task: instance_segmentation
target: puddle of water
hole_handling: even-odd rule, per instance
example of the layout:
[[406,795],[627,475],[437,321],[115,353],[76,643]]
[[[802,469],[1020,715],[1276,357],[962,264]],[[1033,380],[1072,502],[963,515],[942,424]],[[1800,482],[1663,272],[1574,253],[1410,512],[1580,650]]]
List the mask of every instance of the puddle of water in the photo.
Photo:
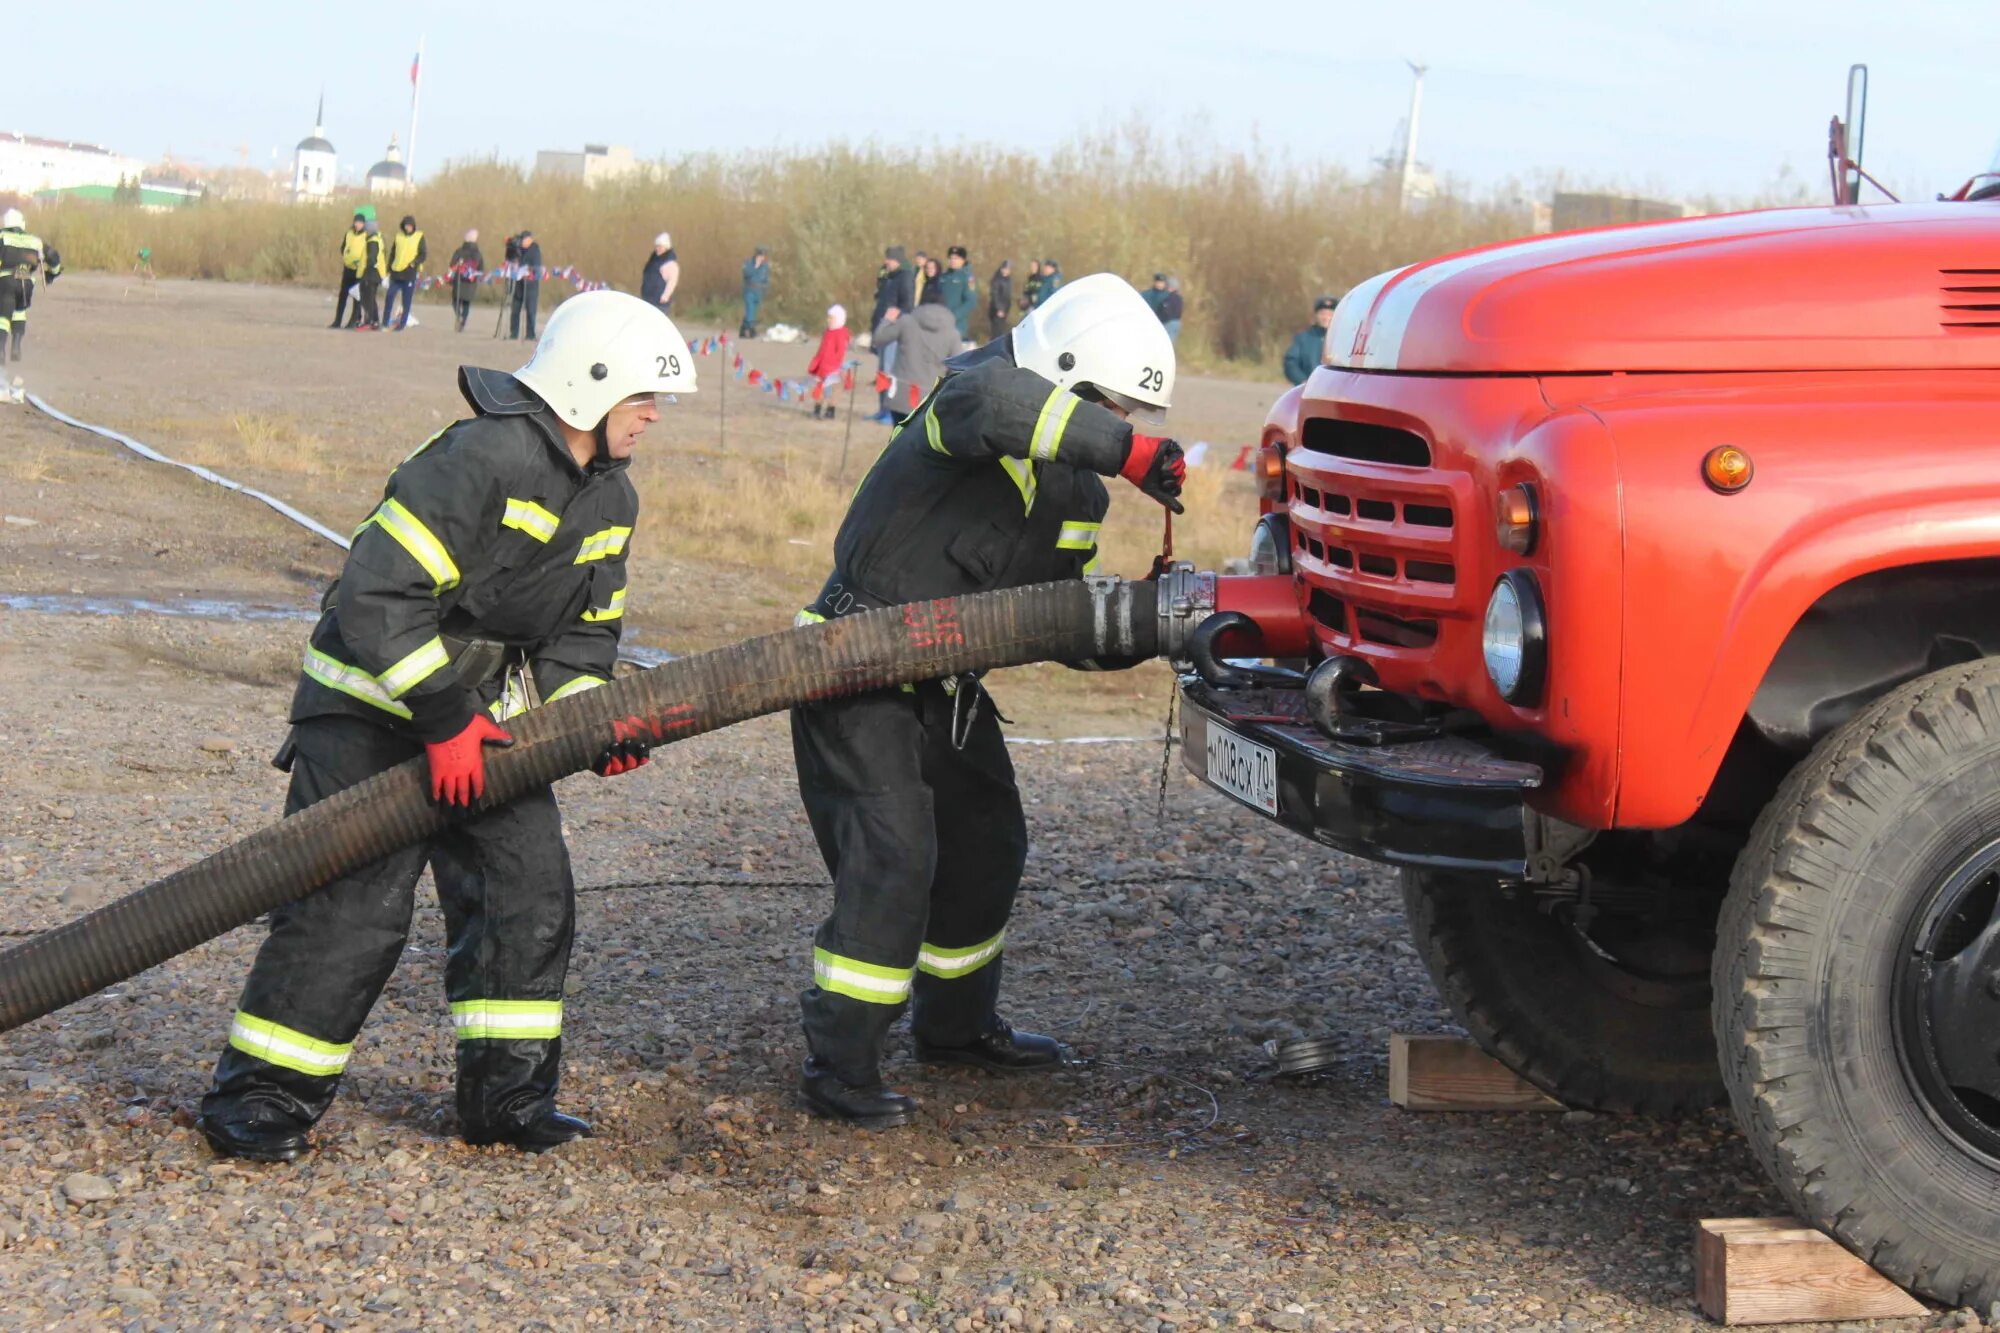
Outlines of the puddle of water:
[[218,599],[178,599],[168,600],[52,594],[0,594],[0,609],[48,613],[105,617],[144,615],[232,621],[316,621],[319,612],[310,608]]
[[[143,615],[242,622],[267,621],[316,622],[320,613],[311,607],[285,607],[272,604],[224,599],[153,599],[54,594],[0,594],[0,610],[106,617]],[[655,668],[675,659],[677,654],[658,648],[629,643],[621,645],[620,658],[644,668]]]

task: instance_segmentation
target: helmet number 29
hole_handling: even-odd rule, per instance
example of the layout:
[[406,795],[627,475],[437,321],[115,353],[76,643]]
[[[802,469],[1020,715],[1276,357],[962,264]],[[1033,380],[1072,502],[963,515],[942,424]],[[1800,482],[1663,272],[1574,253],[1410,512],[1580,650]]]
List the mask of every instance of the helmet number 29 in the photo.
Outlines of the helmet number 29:
[[659,378],[668,378],[680,374],[682,369],[680,358],[674,355],[660,355],[656,357],[659,368]]
[[1158,391],[1164,388],[1164,371],[1150,367],[1142,368],[1139,384],[1140,389],[1144,391]]

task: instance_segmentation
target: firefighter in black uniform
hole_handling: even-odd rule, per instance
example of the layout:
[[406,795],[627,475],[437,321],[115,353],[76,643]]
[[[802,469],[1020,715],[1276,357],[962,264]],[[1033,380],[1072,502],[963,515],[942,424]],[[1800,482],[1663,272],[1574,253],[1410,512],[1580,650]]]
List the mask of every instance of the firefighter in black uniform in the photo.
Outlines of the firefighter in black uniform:
[[[801,1091],[812,1111],[872,1129],[905,1124],[916,1112],[912,1099],[883,1085],[879,1070],[886,1033],[909,1000],[918,1059],[1011,1072],[1063,1064],[1068,1050],[1051,1037],[1013,1030],[997,1013],[1004,934],[1028,847],[1021,802],[994,709],[976,678],[964,677],[805,706],[791,716],[802,802],[835,884],[835,907],[815,935],[814,985],[801,996],[808,1051]],[[1068,285],[1002,338],[953,359],[927,400],[904,422],[858,489],[836,540],[835,570],[801,624],[872,608],[1080,576],[1091,568],[1109,499],[1101,478],[1121,475],[1176,512],[1184,465],[1178,444],[1133,430],[1168,407],[1176,361],[1164,328],[1129,284],[1102,273]]]
[[[381,504],[362,526],[310,640],[290,715],[294,728],[279,761],[292,771],[288,814],[420,754],[427,756],[433,798],[461,813],[436,840],[391,855],[277,911],[242,995],[199,1125],[219,1153],[269,1161],[294,1159],[334,1095],[363,1022],[406,946],[416,883],[427,862],[433,870],[449,936],[445,983],[457,1034],[457,1114],[464,1139],[540,1151],[589,1132],[584,1123],[555,1111],[564,984],[573,926],[573,885],[554,792],[546,787],[498,808],[484,807],[483,747],[512,743],[500,724],[523,709],[604,684],[612,676],[625,602],[625,557],[638,506],[626,466],[640,433],[658,417],[654,394],[695,389],[689,350],[671,322],[631,295],[600,291],[571,298],[552,319],[531,362],[514,375],[464,367],[459,385],[474,414],[440,432],[392,472]],[[600,774],[624,773],[647,759],[643,745],[622,741],[597,759]]]
[[62,271],[60,254],[25,228],[25,220],[19,209],[9,208],[0,217],[0,361],[20,361],[37,275],[52,284]]

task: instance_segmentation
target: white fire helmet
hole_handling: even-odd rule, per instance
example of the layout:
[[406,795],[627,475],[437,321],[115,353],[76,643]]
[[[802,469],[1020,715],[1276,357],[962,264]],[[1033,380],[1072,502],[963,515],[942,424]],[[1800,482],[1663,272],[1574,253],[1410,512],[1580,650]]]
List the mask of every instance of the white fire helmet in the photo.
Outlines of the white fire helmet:
[[18,208],[7,208],[0,216],[0,227],[8,229],[25,229],[25,217]]
[[578,294],[559,305],[543,331],[532,358],[515,376],[549,404],[567,423],[580,429],[592,429],[623,399],[645,393],[673,395],[696,392],[696,373],[688,346],[671,320],[658,307],[629,294],[603,290]]
[[1174,345],[1161,321],[1130,284],[1112,273],[1084,276],[1059,288],[1046,302],[1028,313],[1012,333],[1015,363],[1073,391],[1087,385],[1128,412],[1135,425],[1161,426],[1172,397],[1176,364]]

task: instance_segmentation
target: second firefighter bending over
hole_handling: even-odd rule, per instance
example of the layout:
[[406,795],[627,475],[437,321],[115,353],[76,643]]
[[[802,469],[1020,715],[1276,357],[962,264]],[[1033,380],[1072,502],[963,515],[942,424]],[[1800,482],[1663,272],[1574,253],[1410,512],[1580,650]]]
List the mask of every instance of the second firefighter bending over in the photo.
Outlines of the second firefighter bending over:
[[21,361],[28,317],[38,277],[52,284],[62,271],[61,256],[26,228],[24,216],[19,209],[9,208],[0,217],[0,361]]
[[[882,1083],[880,1065],[889,1028],[909,1002],[918,1060],[1007,1072],[1057,1068],[1069,1055],[1055,1038],[1014,1030],[997,1012],[1005,933],[1028,848],[1022,804],[995,711],[977,677],[967,676],[806,705],[791,713],[793,743],[803,804],[834,883],[835,907],[815,935],[814,985],[801,996],[808,1053],[801,1091],[811,1111],[872,1129],[909,1123],[917,1104]],[[1169,405],[1175,370],[1174,350],[1161,323],[1123,279],[1102,273],[1065,286],[1010,333],[946,363],[946,374],[899,430],[861,484],[836,539],[835,570],[801,624],[862,610],[1078,577],[1092,567],[1109,497],[1102,479],[1121,476],[1178,513],[1184,462],[1176,442],[1135,432],[1132,421],[1157,419]]]
[[[485,747],[512,743],[502,724],[524,709],[605,684],[613,672],[625,604],[625,557],[639,507],[627,467],[640,436],[658,416],[655,395],[695,389],[689,350],[672,323],[634,297],[606,291],[574,296],[555,313],[531,361],[515,374],[462,367],[458,381],[473,415],[435,434],[392,473],[382,502],[360,529],[309,641],[291,712],[293,733],[280,757],[291,770],[288,814],[422,754],[434,798],[456,815],[439,834],[347,875],[276,911],[244,991],[198,1123],[220,1153],[270,1162],[295,1158],[334,1097],[364,1021],[407,946],[415,885],[430,865],[446,922],[445,988],[456,1029],[458,1130],[468,1142],[543,1151],[589,1132],[583,1123],[556,1110],[566,972],[575,915],[573,883],[555,793],[546,785],[496,807],[485,801]],[[609,777],[645,762],[644,747],[622,740],[597,757],[596,771]]]

